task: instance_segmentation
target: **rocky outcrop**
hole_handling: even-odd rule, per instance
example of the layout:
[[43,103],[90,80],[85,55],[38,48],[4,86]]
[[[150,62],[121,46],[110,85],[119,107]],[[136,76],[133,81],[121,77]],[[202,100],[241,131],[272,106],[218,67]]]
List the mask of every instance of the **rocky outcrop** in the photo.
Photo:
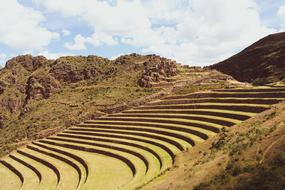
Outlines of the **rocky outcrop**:
[[133,65],[133,69],[136,70],[143,69],[143,72],[140,78],[138,79],[137,84],[141,87],[152,87],[152,83],[156,83],[168,77],[175,76],[177,73],[177,69],[176,62],[172,60],[161,57],[154,54],[148,55],[141,55],[133,53],[128,55],[121,56],[114,60],[115,65],[124,65],[128,66]]
[[31,99],[45,99],[49,98],[52,94],[52,93],[56,92],[60,85],[52,76],[48,75],[39,75],[35,76],[34,75],[30,77],[29,78],[26,85],[26,96],[25,103],[26,103]]
[[148,56],[150,57],[149,60],[145,61],[144,64],[145,68],[142,75],[138,81],[138,85],[141,87],[152,87],[152,82],[158,82],[162,79],[166,77],[176,76],[177,72],[176,62],[169,59],[163,58],[159,56],[153,55]]
[[98,71],[94,68],[90,69],[73,69],[72,65],[64,63],[59,63],[61,64],[56,64],[50,71],[51,74],[58,80],[62,82],[70,83],[74,83],[78,82],[82,80],[89,79],[97,76],[98,75],[99,75]]
[[135,61],[135,60],[143,58],[144,56],[134,53],[131,54],[118,57],[115,61],[114,59],[114,63],[117,65],[121,65],[132,64],[137,61]]
[[5,68],[10,69],[14,67],[19,64],[24,67],[27,71],[32,72],[36,70],[44,64],[47,60],[44,56],[38,56],[34,57],[31,55],[20,55],[22,56],[18,56],[7,61]]
[[23,104],[22,100],[20,99],[22,98],[12,97],[14,98],[10,97],[6,97],[2,99],[0,103],[2,108],[4,108],[11,113],[15,113],[19,111],[21,108]]
[[[98,58],[97,56],[89,56],[87,57],[64,57],[56,60],[54,65],[52,67],[49,72],[52,76],[61,82],[70,83],[75,83],[84,80],[92,79],[97,78],[103,75],[110,75],[112,74],[117,70],[107,63],[111,62],[107,60],[102,58]],[[104,69],[103,69],[99,67],[102,63],[106,64]]]

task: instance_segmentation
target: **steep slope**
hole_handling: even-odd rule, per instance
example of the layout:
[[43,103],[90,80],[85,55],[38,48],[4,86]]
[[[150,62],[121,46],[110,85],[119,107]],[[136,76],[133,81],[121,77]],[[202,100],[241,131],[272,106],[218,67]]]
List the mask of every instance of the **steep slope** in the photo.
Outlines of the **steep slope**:
[[232,76],[236,79],[240,81],[244,81],[252,83],[257,85],[261,85],[276,82],[281,81],[285,82],[285,32],[270,35],[258,41],[245,49],[239,53],[233,56],[226,60],[211,66],[210,68],[218,70],[224,73]]

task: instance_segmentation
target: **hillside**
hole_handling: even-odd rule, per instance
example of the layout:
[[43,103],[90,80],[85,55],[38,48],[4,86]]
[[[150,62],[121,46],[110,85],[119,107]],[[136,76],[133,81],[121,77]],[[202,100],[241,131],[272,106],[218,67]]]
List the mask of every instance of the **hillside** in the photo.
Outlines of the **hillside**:
[[285,106],[284,101],[268,110],[232,127],[224,129],[216,136],[188,150],[177,156],[174,166],[169,172],[153,181],[141,189],[148,190],[165,190],[169,189],[173,190],[190,189],[199,190],[222,190],[226,189],[233,190],[246,190],[250,189],[255,190],[266,189],[283,190],[285,183],[284,175],[285,169],[284,165],[285,161],[285,127],[284,122]]
[[155,55],[145,55],[131,54],[118,57],[115,61],[93,55],[87,56],[72,56],[62,57],[55,60],[49,60],[42,56],[38,56],[24,55],[13,58],[7,62],[4,68],[0,70],[0,131],[2,135],[0,137],[0,156],[3,156],[16,148],[36,139],[44,137],[58,132],[77,123],[111,113],[118,112],[133,106],[143,104],[148,101],[157,99],[166,94],[171,93],[186,93],[193,92],[205,89],[220,88],[240,85],[235,80],[228,76],[215,71],[205,70],[198,68],[185,67],[171,60]]
[[[32,142],[22,147],[1,159],[0,169],[1,175],[7,176],[7,180],[1,182],[1,189],[42,189],[46,188],[57,189],[163,189],[221,189],[237,187],[241,189],[271,187],[278,189],[283,186],[284,160],[283,146],[284,128],[284,108],[285,88],[243,88],[207,90],[203,92],[176,94],[169,95],[157,100],[116,113],[92,119],[70,127],[56,134]],[[279,183],[272,183],[272,179],[279,179]],[[264,177],[261,172],[269,172]],[[245,178],[249,179],[241,182]]]
[[236,81],[233,77],[208,68],[183,66],[171,60],[154,55],[129,54],[112,61],[107,59],[95,56],[62,57],[56,60],[48,60],[42,56],[36,57],[29,55],[15,57],[7,62],[5,68],[0,71],[2,90],[0,95],[1,109],[1,146],[0,175],[5,176],[5,180],[0,179],[0,190],[15,189],[59,189],[108,190],[122,189],[126,190],[141,189],[151,190],[164,189],[193,189],[197,190],[220,189],[281,189],[285,186],[284,173],[284,135],[285,87],[254,86],[250,84]]
[[211,66],[210,68],[218,70],[224,73],[232,76],[239,81],[243,81],[252,83],[256,85],[262,85],[281,81],[285,82],[285,32],[270,35],[258,41],[245,49],[239,53],[233,56],[226,60]]
[[62,57],[56,60],[49,60],[42,56],[34,57],[30,55],[24,55],[13,58],[7,62],[5,67],[0,70],[0,156],[6,154],[11,150],[34,139],[52,134],[65,128],[84,120],[89,119],[124,108],[130,102],[135,101],[144,101],[139,99],[153,94],[159,96],[159,88],[142,88],[139,86],[143,86],[151,87],[153,83],[163,82],[169,77],[177,75],[177,71],[176,67],[179,65],[172,61],[155,55],[142,56],[134,54],[119,57],[119,58],[113,61],[97,56],[74,56]]
[[[207,112],[207,101],[201,100],[186,102],[190,107],[185,110],[196,109],[195,103],[200,104],[195,117],[185,117],[184,111],[173,115],[168,113],[168,102],[165,106],[165,113],[156,114],[157,110],[147,113],[148,107],[164,105],[164,99],[170,95],[174,98],[198,91],[207,91],[212,89],[245,87],[251,85],[238,82],[231,77],[216,71],[194,67],[182,66],[168,59],[153,55],[142,56],[134,54],[119,57],[113,61],[95,56],[62,57],[56,60],[48,60],[42,56],[36,57],[29,55],[15,57],[7,62],[5,67],[0,72],[2,90],[0,96],[1,104],[1,150],[0,171],[1,175],[6,176],[6,180],[0,180],[0,189],[78,189],[133,189],[141,187],[170,169],[173,165],[176,155],[198,143],[202,142],[219,131],[221,121],[215,117],[216,113]],[[187,129],[188,119],[193,120],[199,130]],[[219,105],[213,102],[209,104],[209,108],[218,109]],[[205,121],[214,122],[204,129],[202,125]],[[209,114],[209,117],[200,117],[200,111]],[[177,109],[183,109],[183,101],[177,104]],[[230,125],[237,120],[228,120],[226,125]],[[170,104],[175,107],[176,103],[169,100]],[[266,105],[255,110],[265,109]],[[133,111],[142,109],[141,113]]]

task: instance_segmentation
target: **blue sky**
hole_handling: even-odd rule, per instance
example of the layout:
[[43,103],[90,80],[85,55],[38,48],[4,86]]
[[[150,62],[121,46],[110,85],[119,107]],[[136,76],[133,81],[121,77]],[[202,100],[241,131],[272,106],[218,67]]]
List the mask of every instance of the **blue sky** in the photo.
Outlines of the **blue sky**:
[[113,59],[118,56],[134,52],[142,54],[157,54],[174,59],[183,64],[204,66],[218,62],[236,53],[257,40],[269,34],[284,31],[285,27],[285,1],[280,0],[172,0],[43,0],[0,0],[0,21],[1,25],[0,32],[0,65],[4,65],[9,58],[21,54],[43,55],[52,59],[66,55],[88,55],[93,54]]

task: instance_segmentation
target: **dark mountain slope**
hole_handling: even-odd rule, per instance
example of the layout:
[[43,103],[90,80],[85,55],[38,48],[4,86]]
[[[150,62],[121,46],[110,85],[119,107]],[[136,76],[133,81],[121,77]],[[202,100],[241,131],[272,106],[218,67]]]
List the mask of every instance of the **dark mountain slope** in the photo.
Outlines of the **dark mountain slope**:
[[236,79],[240,81],[246,82],[250,82],[254,84],[265,84],[285,80],[285,32],[279,33],[270,35],[258,41],[245,49],[239,53],[222,62],[209,66],[212,68],[232,76]]

